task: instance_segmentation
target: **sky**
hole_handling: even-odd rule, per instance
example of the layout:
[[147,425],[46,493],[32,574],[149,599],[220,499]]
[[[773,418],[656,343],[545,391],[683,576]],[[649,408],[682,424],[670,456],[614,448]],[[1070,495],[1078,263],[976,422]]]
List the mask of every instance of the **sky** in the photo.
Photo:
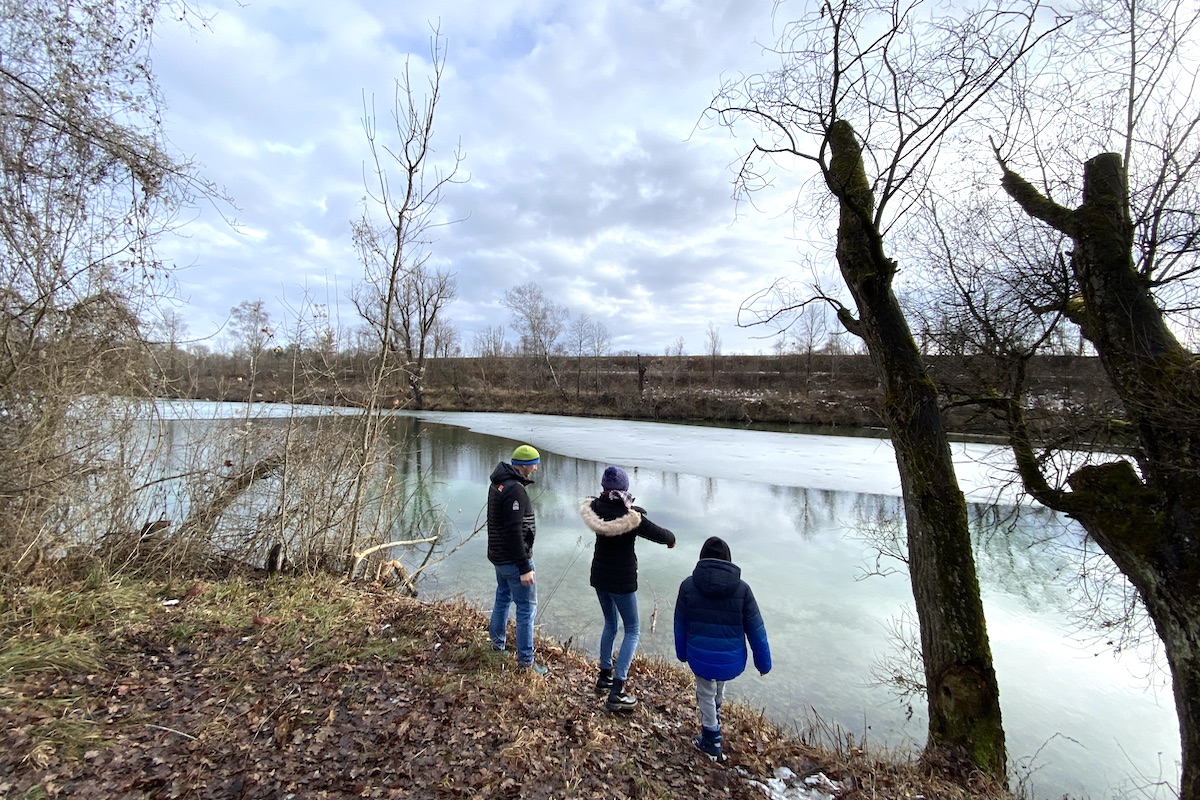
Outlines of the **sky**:
[[464,156],[458,175],[467,181],[448,187],[438,213],[454,223],[437,228],[429,264],[455,273],[459,295],[446,309],[465,349],[483,329],[501,324],[514,342],[512,315],[501,303],[506,290],[533,281],[551,301],[606,325],[614,352],[662,353],[682,340],[685,354],[707,354],[709,326],[715,327],[724,353],[771,353],[771,330],[738,327],[738,308],[747,298],[781,278],[812,280],[805,256],[815,243],[797,238],[790,209],[804,177],[786,174],[751,207],[733,200],[733,166],[753,134],[702,123],[703,112],[725,79],[770,68],[766,46],[778,38],[772,0],[403,0],[206,0],[200,8],[211,17],[206,28],[160,23],[153,66],[166,102],[165,127],[170,144],[234,199],[235,211],[201,203],[159,253],[177,272],[180,313],[191,337],[220,347],[230,309],[243,301],[264,300],[275,328],[320,303],[339,327],[359,325],[348,297],[364,271],[352,243],[351,222],[362,216],[368,143],[363,127],[365,97],[386,136],[398,78],[409,64],[413,86],[423,94],[434,25],[447,53],[433,135],[439,165],[447,166],[457,145]]

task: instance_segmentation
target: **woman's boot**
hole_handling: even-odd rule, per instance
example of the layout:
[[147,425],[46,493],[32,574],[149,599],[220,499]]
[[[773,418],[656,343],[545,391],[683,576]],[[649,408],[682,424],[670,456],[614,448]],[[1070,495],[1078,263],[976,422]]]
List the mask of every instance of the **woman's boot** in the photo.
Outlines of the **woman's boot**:
[[606,709],[613,711],[628,711],[633,709],[638,703],[637,698],[625,692],[625,681],[615,678],[613,684],[605,704]]
[[597,680],[594,689],[596,697],[602,697],[610,693],[614,682],[614,669],[608,669],[600,668]]

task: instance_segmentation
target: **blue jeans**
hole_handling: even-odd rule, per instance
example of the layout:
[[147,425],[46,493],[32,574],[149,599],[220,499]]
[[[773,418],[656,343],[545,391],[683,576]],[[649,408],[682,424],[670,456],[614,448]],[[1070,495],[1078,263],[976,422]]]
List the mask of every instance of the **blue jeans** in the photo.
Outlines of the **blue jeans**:
[[615,678],[622,681],[627,680],[629,668],[640,637],[640,625],[636,592],[624,593],[611,593],[596,588],[597,595],[604,617],[604,625],[601,637],[599,659],[601,669],[610,669],[614,668],[613,657],[613,648],[618,627],[618,614],[624,629],[624,634],[615,666]]
[[515,604],[517,659],[520,665],[528,666],[534,662],[534,620],[537,604],[536,585],[525,586],[521,582],[517,564],[494,565],[497,582],[495,597],[489,628],[489,635],[493,646],[503,649],[506,642],[506,628],[510,605]]

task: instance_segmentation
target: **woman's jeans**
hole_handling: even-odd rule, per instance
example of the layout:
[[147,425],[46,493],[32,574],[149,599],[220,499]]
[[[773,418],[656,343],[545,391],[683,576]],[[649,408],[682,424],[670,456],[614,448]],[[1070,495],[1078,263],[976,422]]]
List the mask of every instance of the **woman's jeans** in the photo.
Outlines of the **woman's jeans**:
[[624,635],[615,666],[615,678],[624,682],[627,678],[630,665],[640,637],[640,626],[636,592],[624,593],[612,593],[598,589],[596,591],[604,617],[604,625],[600,641],[599,666],[603,669],[613,669],[613,648],[618,627],[618,615],[624,628]]
[[493,647],[504,650],[506,639],[506,628],[510,605],[515,604],[517,660],[519,665],[528,666],[534,662],[534,620],[537,604],[536,585],[525,586],[521,582],[517,564],[494,565],[497,583],[494,603],[489,628],[489,634]]

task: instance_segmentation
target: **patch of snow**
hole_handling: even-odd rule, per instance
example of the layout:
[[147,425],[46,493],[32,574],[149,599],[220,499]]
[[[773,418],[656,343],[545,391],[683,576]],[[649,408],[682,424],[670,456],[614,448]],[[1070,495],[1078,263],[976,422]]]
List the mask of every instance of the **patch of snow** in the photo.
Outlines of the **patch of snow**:
[[843,787],[820,772],[807,776],[802,780],[788,767],[779,767],[772,778],[768,778],[763,782],[753,780],[749,783],[763,791],[768,800],[830,800],[839,796]]

